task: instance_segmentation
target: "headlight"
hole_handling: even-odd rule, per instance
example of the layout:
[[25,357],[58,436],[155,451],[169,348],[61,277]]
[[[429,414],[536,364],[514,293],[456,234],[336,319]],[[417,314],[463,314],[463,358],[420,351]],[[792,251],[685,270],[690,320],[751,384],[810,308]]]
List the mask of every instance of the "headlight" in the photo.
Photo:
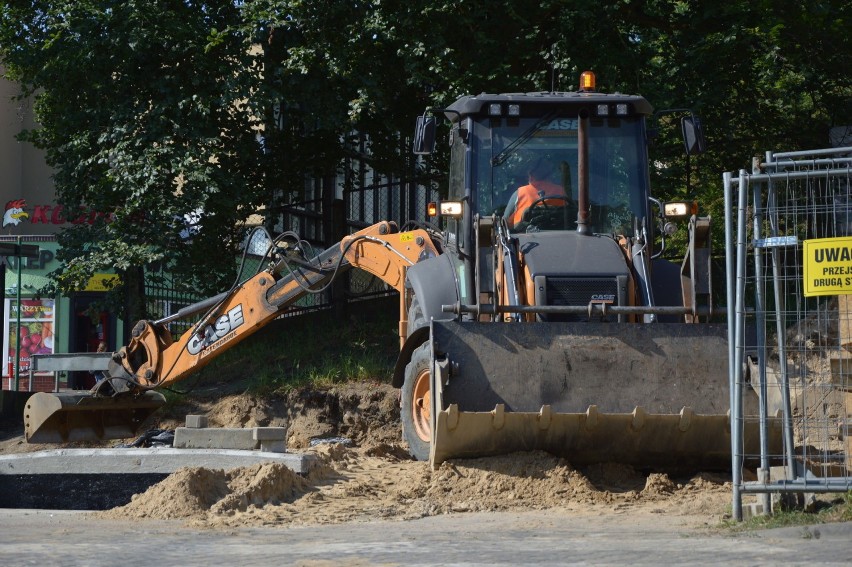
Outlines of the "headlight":
[[427,217],[437,217],[439,209],[441,215],[455,218],[460,218],[463,213],[463,206],[461,201],[450,201],[441,203],[431,202],[427,204]]
[[458,201],[455,202],[451,201],[446,202],[441,202],[440,207],[441,215],[444,216],[459,218],[463,215],[463,207],[462,202]]
[[697,202],[685,202],[669,202],[664,204],[663,213],[666,218],[680,219],[685,218],[697,213]]

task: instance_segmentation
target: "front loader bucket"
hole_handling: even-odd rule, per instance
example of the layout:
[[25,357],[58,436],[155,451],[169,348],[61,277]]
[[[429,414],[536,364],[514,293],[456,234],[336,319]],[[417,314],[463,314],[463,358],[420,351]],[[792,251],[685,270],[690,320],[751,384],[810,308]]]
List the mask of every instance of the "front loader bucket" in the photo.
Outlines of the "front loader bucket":
[[[672,470],[730,470],[731,452],[726,327],[715,325],[602,323],[520,323],[516,324],[433,322],[432,423],[431,461],[433,468],[448,458],[484,456],[539,449],[563,456],[576,466],[609,461],[645,468]],[[759,433],[756,420],[745,428],[744,453],[758,454]],[[770,427],[770,447],[777,455],[781,446],[780,424]],[[757,413],[756,398],[746,412]]]
[[30,443],[54,443],[116,439],[122,439],[135,436],[138,429],[148,416],[165,403],[165,399],[161,393],[148,391],[138,396],[124,395],[113,397],[96,396],[89,392],[83,393],[72,392],[54,393],[39,392],[30,397],[25,407],[24,416],[26,441]]

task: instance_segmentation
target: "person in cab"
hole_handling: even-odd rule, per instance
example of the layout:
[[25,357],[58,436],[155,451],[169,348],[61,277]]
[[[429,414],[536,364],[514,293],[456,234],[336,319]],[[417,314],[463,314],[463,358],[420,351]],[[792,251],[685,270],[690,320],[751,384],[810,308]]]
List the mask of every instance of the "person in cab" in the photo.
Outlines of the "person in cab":
[[556,171],[554,164],[545,158],[539,158],[528,171],[528,184],[520,187],[511,195],[503,215],[509,229],[515,228],[523,219],[525,211],[535,204],[542,203],[548,206],[561,207],[565,205],[568,198],[562,186],[552,181],[552,177]]

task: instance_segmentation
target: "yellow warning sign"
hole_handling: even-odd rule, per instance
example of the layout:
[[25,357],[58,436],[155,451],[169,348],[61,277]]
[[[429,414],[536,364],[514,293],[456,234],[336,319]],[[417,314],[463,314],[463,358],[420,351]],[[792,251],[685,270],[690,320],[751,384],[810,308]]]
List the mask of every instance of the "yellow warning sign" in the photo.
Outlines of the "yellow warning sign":
[[96,273],[88,282],[84,290],[85,291],[100,292],[107,291],[117,286],[120,282],[118,275],[107,273]]
[[803,274],[804,296],[836,295],[852,294],[852,237],[816,239],[803,241],[804,269]]

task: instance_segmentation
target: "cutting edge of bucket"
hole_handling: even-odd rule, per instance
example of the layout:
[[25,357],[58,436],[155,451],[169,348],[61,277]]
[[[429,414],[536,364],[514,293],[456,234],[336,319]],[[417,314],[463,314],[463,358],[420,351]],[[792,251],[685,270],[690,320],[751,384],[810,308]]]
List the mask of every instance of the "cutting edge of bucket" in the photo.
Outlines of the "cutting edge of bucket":
[[[672,471],[731,470],[731,429],[728,415],[700,415],[685,407],[679,414],[651,414],[638,407],[631,413],[601,413],[593,406],[583,413],[554,413],[546,405],[538,412],[510,412],[499,406],[490,412],[463,412],[453,404],[435,414],[430,460],[433,469],[448,459],[484,457],[525,451],[542,450],[564,458],[577,467],[604,462],[615,462],[639,468]],[[758,454],[760,436],[757,423],[748,423],[743,432],[745,453]],[[768,447],[771,454],[781,454],[781,419],[771,419],[769,425]]]
[[28,443],[60,443],[76,441],[90,441],[114,439],[124,439],[135,435],[144,421],[155,411],[165,404],[165,397],[157,391],[147,391],[139,395],[108,397],[95,396],[90,393],[67,392],[57,393],[38,392],[27,401],[24,412],[25,436]]

